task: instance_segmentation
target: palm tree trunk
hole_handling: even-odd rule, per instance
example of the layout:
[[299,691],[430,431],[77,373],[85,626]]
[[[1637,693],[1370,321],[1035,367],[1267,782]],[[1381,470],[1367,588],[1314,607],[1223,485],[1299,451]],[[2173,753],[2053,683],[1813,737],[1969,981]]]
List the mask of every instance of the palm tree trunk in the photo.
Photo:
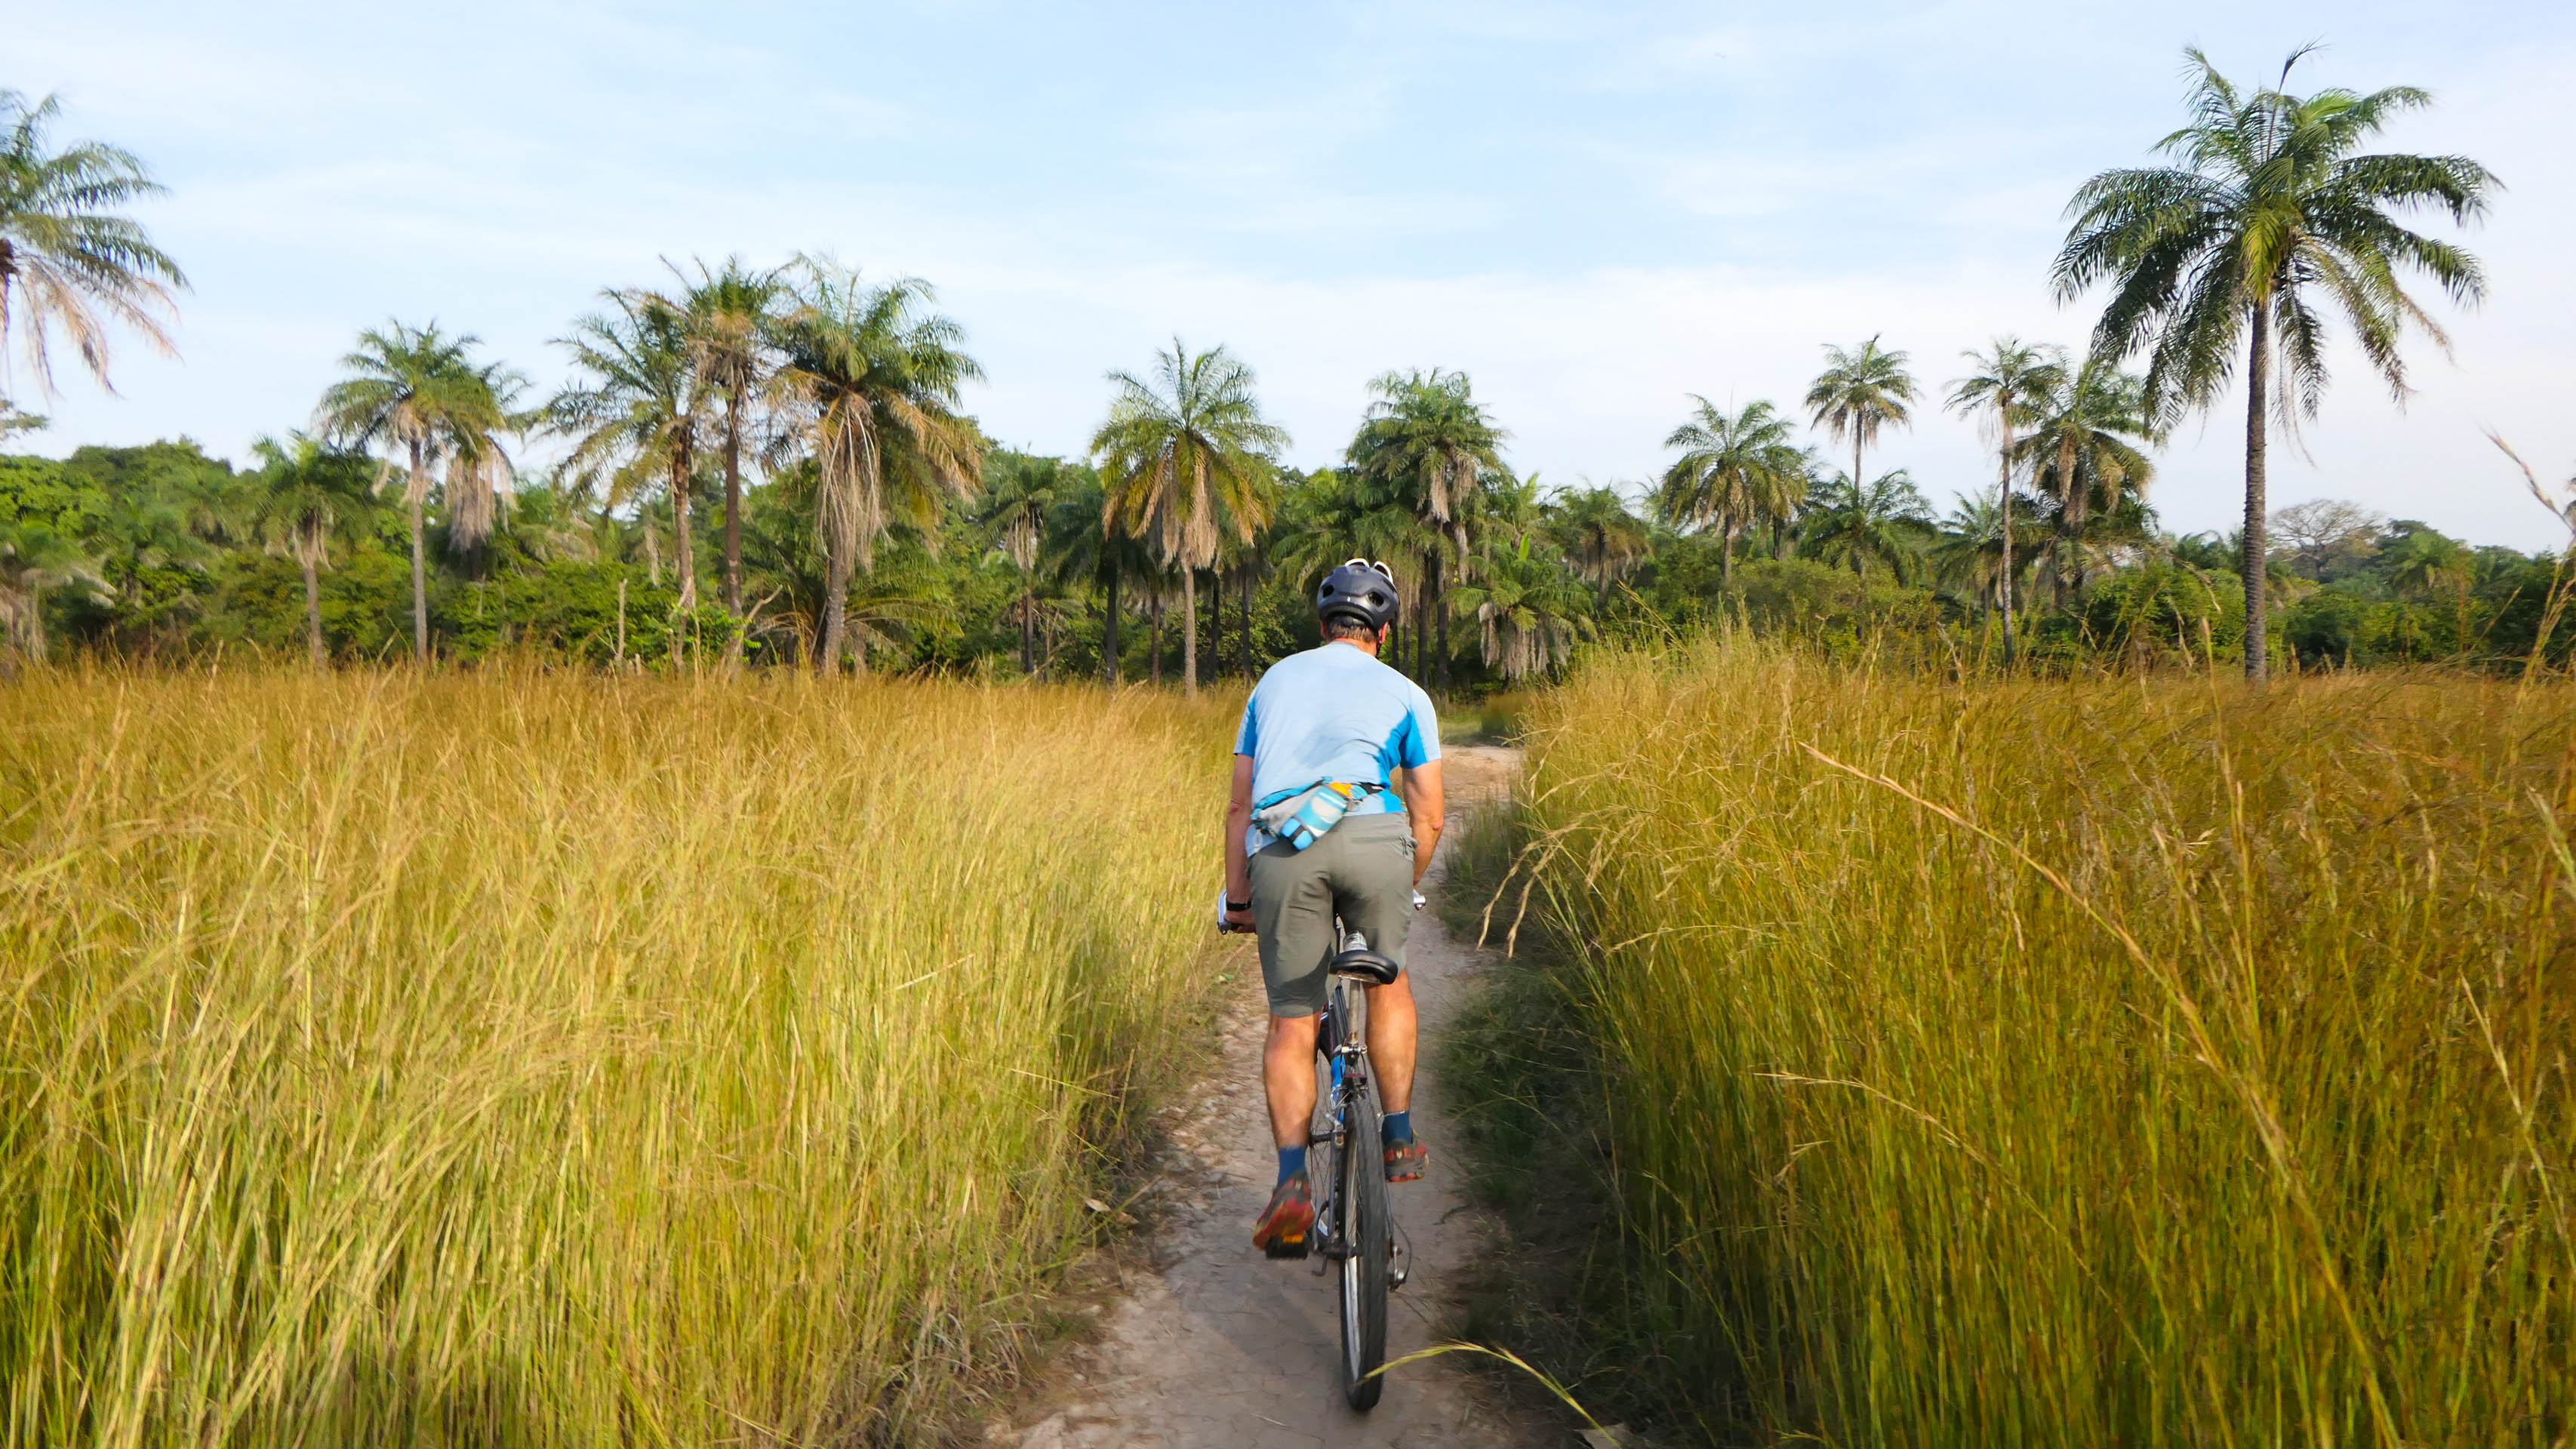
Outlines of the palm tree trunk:
[[1108,574],[1103,659],[1104,674],[1108,685],[1114,690],[1121,682],[1120,615],[1119,587],[1120,573],[1113,564]]
[[1445,693],[1449,682],[1448,618],[1445,605],[1445,584],[1441,559],[1435,555],[1430,570],[1429,605],[1433,612],[1436,630],[1435,662],[1436,686]]
[[822,639],[816,662],[819,674],[836,675],[846,639],[846,594],[852,569],[850,560],[836,549],[827,564],[827,586],[824,599]]
[[2248,681],[2261,684],[2268,675],[2267,641],[2266,453],[2267,439],[2265,410],[2269,378],[2269,315],[2259,300],[2252,310],[2249,346],[2245,479],[2245,505],[2240,566],[2246,609],[2245,664]]
[[1721,592],[1731,591],[1735,535],[1731,522],[1721,521]]
[[311,661],[317,673],[326,668],[325,646],[318,600],[318,542],[308,538],[303,549],[299,550],[307,608],[308,639]]
[[695,609],[697,601],[689,501],[688,450],[683,447],[674,450],[670,483],[675,522],[675,561],[679,582],[678,606],[684,612]]
[[[738,617],[742,611],[740,426],[740,398],[729,395],[727,406],[725,457],[724,533],[725,601],[728,611]],[[734,650],[739,653],[740,637],[737,632]]]
[[2010,481],[2013,440],[2010,421],[2011,399],[2008,392],[2001,395],[1999,405],[2002,439],[2000,473],[2002,534],[2001,539],[2001,595],[2003,618],[2003,659],[2007,670],[2011,667],[2015,652],[2015,613],[2014,609]]
[[411,565],[414,600],[415,658],[417,663],[425,665],[430,661],[423,540],[423,502],[427,485],[425,462],[421,443],[415,439],[410,446],[411,471],[407,489],[409,509]]
[[1024,583],[1024,590],[1021,602],[1021,649],[1020,660],[1024,677],[1033,673],[1033,592]]
[[1184,635],[1183,645],[1185,694],[1194,699],[1198,686],[1197,665],[1196,569],[1185,565],[1183,572],[1184,595],[1182,616]]
[[1252,572],[1247,567],[1240,581],[1242,614],[1244,671],[1247,681],[1258,677],[1258,669],[1254,645],[1253,614],[1255,584]]
[[1161,653],[1162,646],[1164,601],[1159,585],[1150,597],[1149,608],[1150,630],[1149,636],[1150,682],[1157,687],[1161,684],[1163,657]]

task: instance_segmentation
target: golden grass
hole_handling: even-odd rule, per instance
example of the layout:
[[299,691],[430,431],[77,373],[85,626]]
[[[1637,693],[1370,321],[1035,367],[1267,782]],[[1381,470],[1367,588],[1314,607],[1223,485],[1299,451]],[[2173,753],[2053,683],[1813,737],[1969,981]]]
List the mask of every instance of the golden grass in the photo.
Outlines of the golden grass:
[[33,676],[0,691],[0,1390],[8,1444],[629,1444],[917,1441],[934,1432],[945,1390],[1031,1317],[1030,1291],[1082,1236],[1082,1193],[1130,1072],[1194,992],[1224,722],[1163,697],[885,683],[849,686],[393,676]]
[[2576,1036],[2576,692],[2435,673],[2304,679],[2252,697],[2239,684],[2182,678],[1952,685],[1833,668],[1740,640],[1600,663],[1533,711],[1527,822],[1538,904],[1584,962],[1582,1009],[1610,1087],[1610,1132],[1644,1335],[1708,1393],[1696,1409],[1710,1432],[1857,1445],[2549,1445],[2576,1436],[2576,1128],[2567,1055]]

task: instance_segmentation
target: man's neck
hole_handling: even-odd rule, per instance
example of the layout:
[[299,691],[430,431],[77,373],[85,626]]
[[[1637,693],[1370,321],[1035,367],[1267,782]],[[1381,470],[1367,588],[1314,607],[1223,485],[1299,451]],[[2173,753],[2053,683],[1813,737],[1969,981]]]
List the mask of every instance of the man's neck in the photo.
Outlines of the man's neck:
[[1378,657],[1378,642],[1372,639],[1336,638],[1327,642],[1331,644],[1342,644],[1355,648],[1373,658]]

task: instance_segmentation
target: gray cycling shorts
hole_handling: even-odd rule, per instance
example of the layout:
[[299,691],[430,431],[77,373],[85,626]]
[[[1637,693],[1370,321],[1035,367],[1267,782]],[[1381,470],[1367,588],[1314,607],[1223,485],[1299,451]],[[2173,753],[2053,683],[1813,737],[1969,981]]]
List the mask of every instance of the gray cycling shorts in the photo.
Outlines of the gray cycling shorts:
[[1303,853],[1280,841],[1253,854],[1248,860],[1253,908],[1270,1013],[1280,1017],[1313,1016],[1322,1010],[1327,997],[1327,968],[1336,944],[1335,917],[1363,934],[1372,948],[1402,963],[1411,920],[1416,845],[1407,814],[1391,812],[1345,817]]

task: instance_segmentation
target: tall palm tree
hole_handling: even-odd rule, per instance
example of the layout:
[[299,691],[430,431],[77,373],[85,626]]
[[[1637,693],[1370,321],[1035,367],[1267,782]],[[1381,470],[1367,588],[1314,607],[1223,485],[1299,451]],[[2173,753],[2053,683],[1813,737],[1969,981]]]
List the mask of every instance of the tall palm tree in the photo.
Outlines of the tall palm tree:
[[1561,492],[1550,508],[1549,531],[1554,534],[1577,575],[1595,587],[1600,607],[1606,609],[1610,585],[1631,570],[1646,554],[1652,541],[1648,527],[1628,509],[1625,499],[1612,487],[1600,486]]
[[728,257],[720,269],[710,270],[701,259],[694,279],[672,266],[681,290],[669,300],[685,319],[685,351],[696,385],[707,393],[717,412],[715,425],[724,468],[723,536],[725,608],[738,617],[743,612],[741,539],[742,461],[750,415],[770,383],[776,364],[775,333],[779,312],[791,292],[785,269],[749,270],[738,257]]
[[407,465],[405,495],[410,527],[416,661],[428,662],[429,645],[422,515],[435,469],[445,470],[451,548],[471,553],[489,536],[497,514],[497,488],[510,467],[499,434],[523,430],[530,420],[512,409],[525,380],[500,363],[477,363],[472,355],[480,340],[471,335],[448,336],[433,322],[417,330],[397,321],[384,330],[367,330],[340,364],[348,376],[326,390],[317,410],[316,429],[327,441],[353,448],[388,447]]
[[1999,522],[1993,531],[2002,555],[1997,573],[2003,622],[2003,658],[2008,667],[2015,657],[2015,625],[2012,494],[2016,426],[2036,420],[2036,399],[2062,386],[2066,371],[2062,351],[2052,347],[2027,345],[2008,335],[1997,337],[1985,354],[1969,351],[1961,354],[1971,367],[1970,375],[1952,382],[1947,405],[1955,412],[1980,415],[1994,430],[1999,442]]
[[[2140,500],[2155,471],[2144,449],[2160,439],[2148,412],[2143,381],[2094,356],[2072,370],[2063,370],[2029,401],[2031,431],[2016,447],[2041,492],[2057,500],[2056,585],[2059,594],[2081,583],[2083,547],[2094,517]],[[2067,564],[2077,559],[2072,577]]]
[[1105,496],[1094,471],[1082,465],[1067,465],[1045,519],[1045,542],[1039,556],[1047,573],[1059,586],[1089,586],[1101,589],[1104,600],[1102,671],[1104,683],[1114,689],[1121,683],[1122,587],[1148,577],[1155,569],[1150,550],[1143,541],[1104,526]]
[[1789,441],[1790,422],[1766,400],[1750,401],[1732,415],[1694,393],[1694,414],[1667,437],[1665,447],[1683,449],[1683,455],[1666,472],[1654,505],[1659,519],[1674,528],[1718,527],[1722,539],[1721,581],[1730,585],[1736,539],[1748,529],[1779,523],[1793,515],[1806,492],[1809,480],[1806,454]]
[[1373,401],[1347,455],[1363,481],[1394,491],[1417,520],[1421,537],[1410,551],[1416,558],[1416,670],[1418,674],[1424,620],[1432,623],[1441,684],[1445,685],[1448,651],[1445,573],[1452,562],[1463,564],[1471,553],[1471,527],[1479,508],[1482,479],[1503,469],[1500,446],[1509,437],[1474,398],[1467,374],[1434,368],[1389,372],[1372,381]]
[[817,513],[829,567],[818,669],[836,672],[848,637],[846,600],[852,574],[873,569],[875,544],[899,522],[928,527],[944,500],[970,497],[980,482],[984,442],[972,421],[961,414],[961,385],[983,374],[962,348],[963,331],[953,320],[923,310],[936,301],[929,284],[910,277],[875,286],[830,259],[798,258],[799,299],[780,324],[781,455],[810,458],[817,467]]
[[163,192],[138,158],[121,149],[87,141],[52,150],[47,133],[60,108],[54,96],[32,103],[17,91],[0,90],[0,360],[4,360],[12,328],[41,394],[52,394],[51,343],[58,328],[102,387],[109,386],[109,325],[116,322],[132,329],[166,355],[175,351],[162,317],[172,310],[174,292],[188,285],[176,262],[152,244],[144,228],[116,209]]
[[611,289],[602,293],[608,309],[577,319],[569,336],[555,339],[585,377],[559,391],[546,407],[547,427],[574,440],[562,472],[583,489],[605,482],[604,497],[612,505],[647,493],[658,484],[670,499],[679,609],[692,611],[698,602],[690,493],[712,399],[694,369],[689,318],[670,300],[648,291]]
[[1881,349],[1876,335],[1852,351],[1827,345],[1827,368],[1812,383],[1803,401],[1810,411],[1812,423],[1838,439],[1848,439],[1854,449],[1853,481],[1864,477],[1863,454],[1886,425],[1908,426],[1917,383],[1907,371],[1908,353]]
[[1246,540],[1268,520],[1261,483],[1276,469],[1275,456],[1290,441],[1285,430],[1263,418],[1254,391],[1253,372],[1221,346],[1193,355],[1177,337],[1170,351],[1157,353],[1153,385],[1122,371],[1108,374],[1116,389],[1108,417],[1091,440],[1091,452],[1101,460],[1104,489],[1104,528],[1156,538],[1165,559],[1180,567],[1183,589],[1185,689],[1194,696],[1197,686],[1196,573],[1217,563],[1221,530]]
[[252,447],[262,466],[251,478],[251,510],[255,529],[269,547],[295,558],[302,570],[311,661],[317,671],[326,667],[327,657],[319,604],[318,576],[334,539],[361,523],[373,509],[373,466],[363,454],[333,450],[301,432],[293,432],[285,443],[263,436]]
[[[2059,296],[2069,300],[2101,282],[2113,293],[2095,332],[2094,352],[2113,360],[2148,352],[2147,392],[2160,422],[2209,406],[2233,376],[2241,342],[2247,393],[2244,531],[2239,563],[2247,604],[2246,671],[2257,682],[2266,675],[2266,410],[2277,411],[2286,427],[2316,412],[2326,384],[2324,302],[2342,313],[2365,357],[2397,397],[2406,391],[2401,336],[2410,321],[2442,344],[2442,330],[2398,282],[2402,268],[2427,276],[2458,304],[2472,304],[2484,294],[2483,269],[2465,249],[2400,227],[2393,213],[2431,206],[2463,225],[2483,214],[2495,178],[2468,157],[2354,153],[2396,115],[2431,104],[2425,90],[2394,86],[2365,95],[2337,87],[2300,97],[2282,88],[2307,47],[2292,53],[2274,87],[2244,94],[2196,48],[2186,51],[2195,73],[2190,122],[2158,145],[2178,166],[2107,171],[2087,181],[2069,204],[2076,220],[2053,268]],[[2286,376],[2276,396],[2272,373],[2277,364]]]

